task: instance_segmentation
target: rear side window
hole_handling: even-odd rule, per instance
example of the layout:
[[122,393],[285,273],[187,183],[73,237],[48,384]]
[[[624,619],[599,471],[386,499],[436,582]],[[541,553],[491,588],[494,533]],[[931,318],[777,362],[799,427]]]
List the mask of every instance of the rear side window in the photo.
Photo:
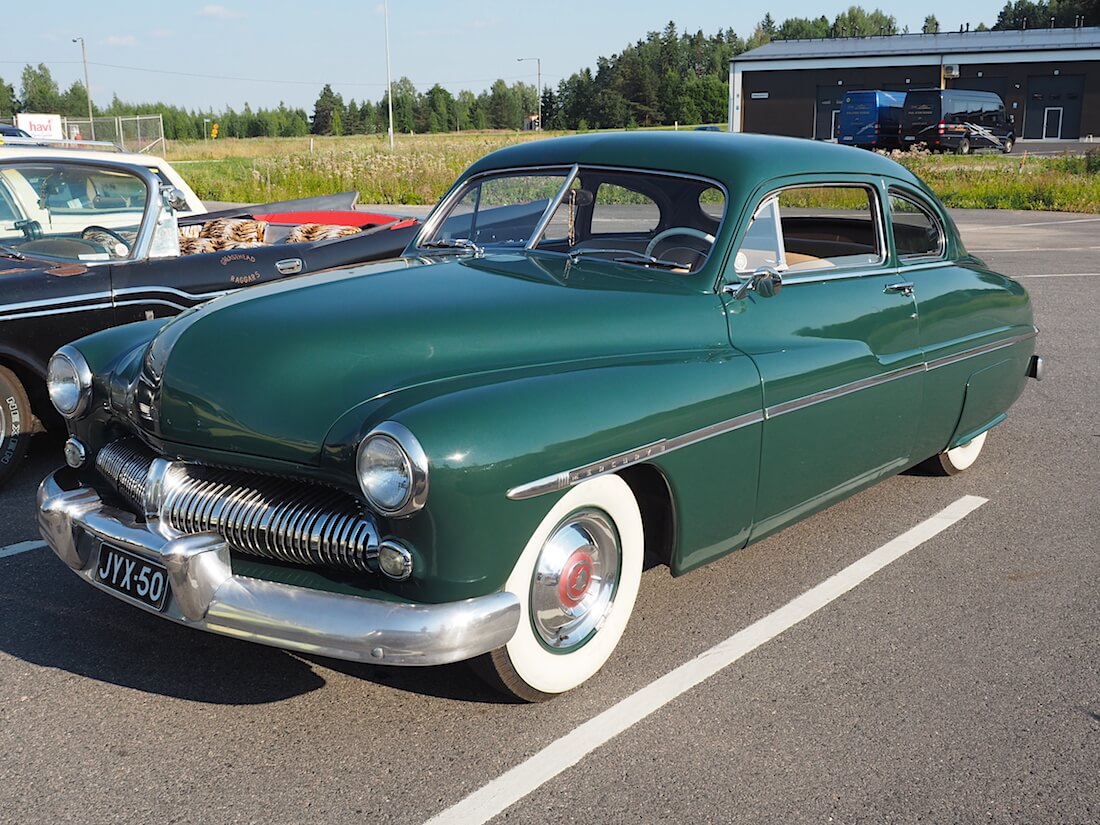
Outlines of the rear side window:
[[922,260],[942,257],[946,250],[945,235],[942,227],[929,207],[923,203],[914,195],[890,189],[890,207],[892,232],[899,260],[904,261]]
[[884,261],[884,245],[880,229],[878,198],[870,187],[855,185],[830,186],[796,187],[782,190],[766,198],[758,208],[735,258],[735,267],[739,273],[750,273],[760,266],[770,266],[781,272],[807,272],[871,266]]

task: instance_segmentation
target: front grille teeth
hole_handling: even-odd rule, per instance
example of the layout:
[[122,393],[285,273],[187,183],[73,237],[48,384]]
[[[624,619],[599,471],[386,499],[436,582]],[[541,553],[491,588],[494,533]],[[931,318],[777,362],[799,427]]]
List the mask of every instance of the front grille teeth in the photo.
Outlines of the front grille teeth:
[[221,535],[234,549],[256,556],[303,565],[328,565],[365,572],[375,572],[379,540],[375,523],[352,497],[318,485],[224,469],[176,462],[171,464],[161,483],[158,502],[147,502],[146,489],[155,456],[137,441],[127,440],[112,442],[100,450],[95,463],[100,473],[137,513],[157,511],[162,521],[176,531],[189,534],[211,532]]

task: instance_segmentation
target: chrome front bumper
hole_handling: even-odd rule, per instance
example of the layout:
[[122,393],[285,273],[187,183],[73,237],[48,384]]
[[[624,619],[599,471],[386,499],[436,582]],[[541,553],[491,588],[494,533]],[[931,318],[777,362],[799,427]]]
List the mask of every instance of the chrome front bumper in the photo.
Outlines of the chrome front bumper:
[[[356,597],[233,575],[228,546],[219,535],[204,533],[168,538],[136,519],[131,513],[106,505],[92,488],[63,489],[55,473],[43,480],[37,494],[39,531],[55,553],[87,582],[117,598],[187,626],[268,645],[343,659],[393,665],[426,666],[468,659],[504,645],[516,631],[520,614],[519,600],[511,593],[501,592],[457,602],[438,604],[413,604]],[[166,567],[171,593],[163,613],[102,586],[95,578],[102,542],[130,551]]]

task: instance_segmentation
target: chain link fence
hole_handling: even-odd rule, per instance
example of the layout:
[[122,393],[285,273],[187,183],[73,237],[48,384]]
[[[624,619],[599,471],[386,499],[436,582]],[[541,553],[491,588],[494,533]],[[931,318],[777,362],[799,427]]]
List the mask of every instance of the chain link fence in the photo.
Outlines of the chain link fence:
[[163,116],[159,115],[144,115],[86,118],[62,118],[62,124],[65,138],[73,140],[91,140],[111,142],[129,151],[138,152],[156,151],[163,154],[165,148],[164,137]]

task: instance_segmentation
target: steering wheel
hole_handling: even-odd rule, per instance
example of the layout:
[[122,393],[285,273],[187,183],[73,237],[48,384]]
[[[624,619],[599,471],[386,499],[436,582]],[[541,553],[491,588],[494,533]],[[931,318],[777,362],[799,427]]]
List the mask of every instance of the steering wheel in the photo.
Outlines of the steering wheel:
[[712,244],[715,240],[714,236],[701,230],[689,227],[671,227],[656,234],[647,245],[644,255],[651,256],[658,243],[670,236],[677,235],[684,235],[700,239]]
[[112,257],[122,258],[129,254],[130,250],[129,243],[117,232],[108,228],[98,225],[89,225],[82,230],[81,237],[86,240],[99,241],[94,236],[95,233],[102,233],[117,241],[123,247],[124,251],[120,254],[116,254],[117,248],[107,250]]

